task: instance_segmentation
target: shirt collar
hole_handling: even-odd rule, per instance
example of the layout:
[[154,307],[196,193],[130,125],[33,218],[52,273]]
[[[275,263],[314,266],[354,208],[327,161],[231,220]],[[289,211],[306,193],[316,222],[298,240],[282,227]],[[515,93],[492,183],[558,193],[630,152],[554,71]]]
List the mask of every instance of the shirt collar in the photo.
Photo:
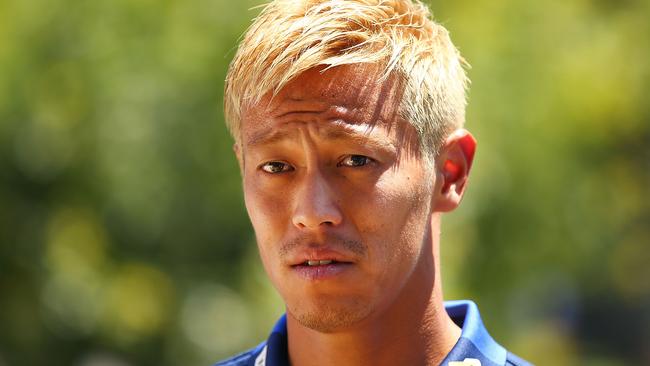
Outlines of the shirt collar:
[[441,364],[445,366],[451,365],[455,362],[464,362],[469,365],[473,364],[465,360],[472,359],[480,361],[479,365],[483,366],[504,365],[506,361],[507,351],[492,338],[487,331],[483,323],[477,306],[474,302],[467,300],[449,301],[445,302],[445,309],[449,315],[462,329],[460,338]]
[[[487,331],[483,324],[478,308],[474,302],[467,300],[445,302],[445,309],[449,315],[462,329],[460,338],[440,365],[451,366],[455,364],[460,364],[488,366],[504,365],[506,360],[507,352],[503,347],[496,343]],[[286,320],[286,313],[276,323],[267,341],[265,346],[255,359],[254,366],[282,366],[289,365]],[[472,360],[480,361],[478,363]]]

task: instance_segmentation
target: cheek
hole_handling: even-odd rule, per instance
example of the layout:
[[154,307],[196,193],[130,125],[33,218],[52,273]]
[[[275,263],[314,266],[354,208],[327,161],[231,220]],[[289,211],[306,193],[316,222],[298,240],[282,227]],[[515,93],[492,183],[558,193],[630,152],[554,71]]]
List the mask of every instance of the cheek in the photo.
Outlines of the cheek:
[[267,243],[278,242],[285,226],[283,223],[286,219],[288,207],[288,202],[286,198],[288,193],[284,190],[280,189],[275,189],[271,192],[263,187],[254,179],[250,179],[244,181],[244,196],[246,208],[258,241],[261,251]]
[[416,260],[422,244],[422,240],[428,217],[430,198],[430,190],[428,190],[422,174],[407,175],[397,172],[386,176],[379,180],[374,195],[373,205],[370,224],[375,237],[373,241],[378,246],[376,255],[381,262],[395,264],[399,262],[412,262]]
[[277,271],[279,258],[275,249],[282,238],[282,232],[279,228],[284,227],[281,223],[281,214],[283,211],[282,205],[284,204],[280,198],[284,196],[281,191],[276,195],[270,195],[266,193],[257,185],[244,183],[244,197],[246,208],[254,230],[260,258],[265,271],[278,291],[282,292],[280,287],[276,287],[281,283],[277,277],[281,274]]
[[[386,219],[396,223],[405,221],[410,217],[421,216],[426,209],[429,200],[429,194],[426,189],[424,180],[422,174],[407,175],[397,172],[387,174],[377,182],[375,196],[379,211]],[[397,229],[403,229],[398,225],[391,225]]]

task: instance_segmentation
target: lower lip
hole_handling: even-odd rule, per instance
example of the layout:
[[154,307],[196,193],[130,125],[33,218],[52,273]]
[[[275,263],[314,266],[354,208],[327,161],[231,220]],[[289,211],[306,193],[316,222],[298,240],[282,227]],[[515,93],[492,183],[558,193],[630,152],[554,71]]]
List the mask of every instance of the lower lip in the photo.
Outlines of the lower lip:
[[352,267],[352,263],[333,263],[331,264],[314,266],[300,265],[291,267],[297,274],[305,279],[312,281],[321,280],[333,279],[341,275]]

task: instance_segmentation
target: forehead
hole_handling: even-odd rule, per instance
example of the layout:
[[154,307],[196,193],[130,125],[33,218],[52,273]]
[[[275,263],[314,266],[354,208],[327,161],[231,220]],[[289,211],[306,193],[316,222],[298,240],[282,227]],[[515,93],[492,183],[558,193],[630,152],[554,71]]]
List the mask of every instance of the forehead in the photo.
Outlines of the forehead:
[[388,127],[398,123],[399,117],[398,113],[402,90],[396,77],[392,76],[382,79],[380,69],[374,65],[357,64],[341,66],[323,71],[322,68],[311,69],[303,73],[285,85],[275,96],[270,93],[265,94],[258,103],[243,108],[241,132],[244,145],[265,131],[282,129],[294,123],[335,121],[346,125],[364,125],[380,127]]

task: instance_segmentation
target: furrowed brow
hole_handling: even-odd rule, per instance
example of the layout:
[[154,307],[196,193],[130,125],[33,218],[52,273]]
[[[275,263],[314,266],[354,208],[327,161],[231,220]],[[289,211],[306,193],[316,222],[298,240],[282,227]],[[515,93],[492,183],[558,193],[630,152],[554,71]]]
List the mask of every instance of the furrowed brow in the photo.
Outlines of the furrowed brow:
[[[372,127],[344,123],[338,124],[334,127],[320,128],[318,133],[321,138],[328,141],[333,141],[350,142],[376,149],[387,151],[396,151],[395,145],[389,141],[374,138],[372,135]],[[271,145],[283,141],[297,138],[296,129],[280,129],[268,128],[252,135],[247,142],[248,147],[257,147],[267,145]]]
[[295,136],[295,132],[288,130],[280,130],[269,128],[252,135],[248,141],[247,140],[247,145],[252,147],[264,145],[269,145],[284,140],[289,139]]
[[370,147],[370,148],[383,150],[394,151],[396,150],[395,146],[389,141],[383,141],[375,138],[370,134],[371,130],[370,128],[366,129],[364,133],[355,129],[343,128],[336,128],[334,129],[325,129],[322,134],[323,138],[332,141],[346,141]]

